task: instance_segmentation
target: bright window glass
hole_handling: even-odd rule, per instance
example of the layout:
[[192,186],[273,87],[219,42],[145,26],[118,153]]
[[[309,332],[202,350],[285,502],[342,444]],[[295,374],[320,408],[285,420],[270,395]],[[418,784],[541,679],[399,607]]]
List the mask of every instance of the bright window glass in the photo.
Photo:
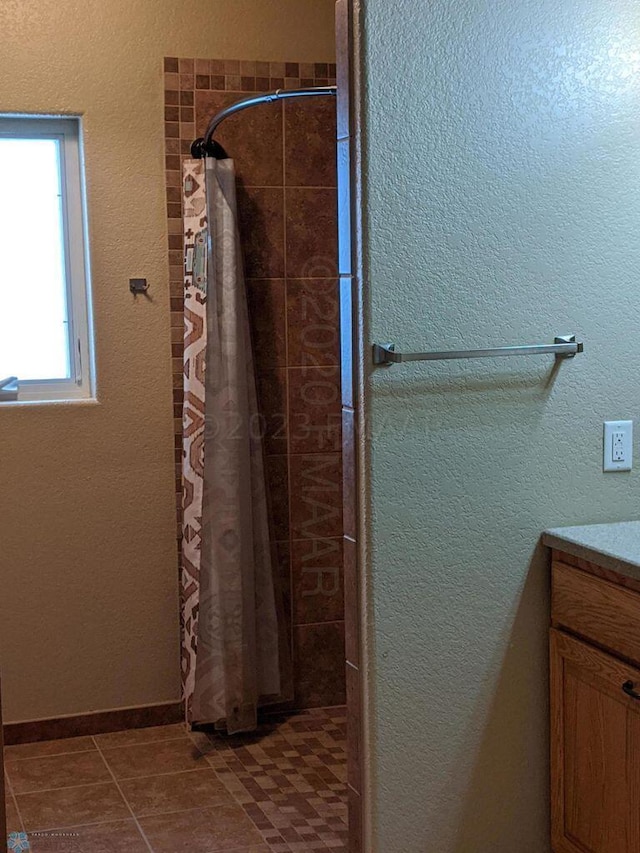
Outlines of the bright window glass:
[[67,310],[67,277],[65,267],[65,231],[63,218],[60,158],[60,139],[21,139],[0,137],[0,311],[0,378],[15,374],[20,380],[71,379],[69,325]]
[[[85,214],[80,119],[76,117],[0,116],[0,403],[60,401],[91,397],[93,393],[93,368],[88,255]],[[9,377],[18,377],[17,390],[15,382],[3,382]]]

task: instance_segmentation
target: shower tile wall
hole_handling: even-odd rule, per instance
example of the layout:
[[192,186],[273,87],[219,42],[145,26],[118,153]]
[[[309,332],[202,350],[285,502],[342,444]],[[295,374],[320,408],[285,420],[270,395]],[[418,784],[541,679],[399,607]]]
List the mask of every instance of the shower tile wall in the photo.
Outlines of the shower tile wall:
[[[265,442],[273,529],[284,587],[294,661],[295,708],[341,705],[345,700],[345,625],[344,620],[339,298],[337,251],[336,147],[335,103],[331,98],[261,105],[226,120],[216,137],[236,163],[240,222]],[[182,380],[182,238],[180,168],[192,140],[203,133],[210,116],[228,104],[256,91],[334,84],[335,65],[287,62],[278,63],[167,58],[165,62],[165,123],[176,451],[176,486],[179,524]]]

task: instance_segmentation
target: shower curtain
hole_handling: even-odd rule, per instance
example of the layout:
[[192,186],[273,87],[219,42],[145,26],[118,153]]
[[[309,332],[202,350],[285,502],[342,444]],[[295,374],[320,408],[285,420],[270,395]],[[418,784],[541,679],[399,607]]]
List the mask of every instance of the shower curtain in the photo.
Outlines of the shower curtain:
[[188,721],[195,725],[211,724],[230,733],[255,729],[258,706],[291,699],[292,681],[277,571],[271,547],[261,425],[259,414],[237,219],[235,170],[232,159],[187,160],[184,166],[185,301],[182,603],[183,640],[182,661],[184,695]]

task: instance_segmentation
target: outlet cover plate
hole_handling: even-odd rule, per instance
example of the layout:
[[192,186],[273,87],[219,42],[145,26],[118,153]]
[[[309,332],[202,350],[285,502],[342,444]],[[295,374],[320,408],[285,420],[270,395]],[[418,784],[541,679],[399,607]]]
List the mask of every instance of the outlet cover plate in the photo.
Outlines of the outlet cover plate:
[[631,471],[633,462],[633,423],[630,419],[623,421],[604,421],[603,450],[603,472]]

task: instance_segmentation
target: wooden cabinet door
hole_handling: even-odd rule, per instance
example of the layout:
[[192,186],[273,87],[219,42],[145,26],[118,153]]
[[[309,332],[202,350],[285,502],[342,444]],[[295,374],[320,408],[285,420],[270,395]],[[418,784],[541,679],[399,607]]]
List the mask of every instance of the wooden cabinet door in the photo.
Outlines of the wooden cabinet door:
[[551,724],[552,846],[555,853],[638,853],[640,849],[640,698],[635,699],[628,691],[637,691],[640,697],[640,671],[562,632],[552,630],[550,639],[551,659]]

